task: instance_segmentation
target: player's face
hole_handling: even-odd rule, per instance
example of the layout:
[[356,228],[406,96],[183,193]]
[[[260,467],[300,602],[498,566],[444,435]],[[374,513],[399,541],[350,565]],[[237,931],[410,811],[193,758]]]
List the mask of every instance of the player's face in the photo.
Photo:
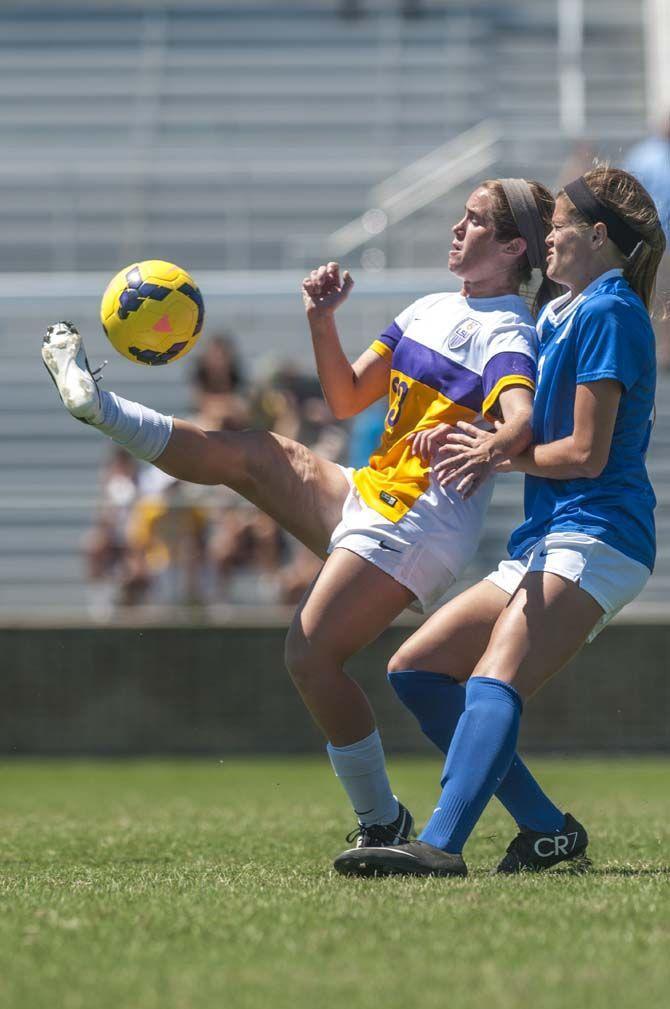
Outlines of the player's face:
[[465,281],[474,282],[485,280],[509,268],[509,257],[505,255],[502,243],[496,241],[492,217],[491,197],[486,189],[480,188],[473,192],[466,202],[464,215],[452,229],[454,236],[449,254],[448,264],[450,271]]
[[554,281],[573,289],[581,284],[582,279],[591,275],[594,255],[591,233],[591,229],[580,229],[571,212],[575,209],[566,196],[559,196],[552,218],[552,229],[547,237],[547,276]]

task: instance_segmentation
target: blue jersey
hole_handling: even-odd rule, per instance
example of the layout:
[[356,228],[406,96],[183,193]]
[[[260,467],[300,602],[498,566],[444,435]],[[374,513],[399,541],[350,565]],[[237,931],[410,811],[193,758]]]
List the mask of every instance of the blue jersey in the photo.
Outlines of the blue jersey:
[[599,539],[653,570],[655,556],[654,495],[644,463],[653,420],[656,373],[654,333],[645,307],[618,269],[602,275],[571,302],[566,294],[546,306],[537,323],[540,346],[536,394],[533,411],[533,441],[538,444],[549,443],[573,434],[576,385],[607,379],[619,380],[622,390],[608,462],[598,478],[561,480],[526,475],[524,496],[525,522],[513,532],[508,545],[511,558],[521,558],[532,545],[550,532],[579,531]]

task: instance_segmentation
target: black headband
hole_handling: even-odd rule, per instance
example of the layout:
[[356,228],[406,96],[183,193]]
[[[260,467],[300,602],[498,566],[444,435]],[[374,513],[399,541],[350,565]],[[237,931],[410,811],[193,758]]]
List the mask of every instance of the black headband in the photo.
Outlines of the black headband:
[[563,187],[564,191],[579,212],[592,224],[601,222],[606,225],[609,237],[620,250],[627,256],[631,254],[639,243],[645,240],[639,233],[610,208],[598,199],[588,185],[583,176]]

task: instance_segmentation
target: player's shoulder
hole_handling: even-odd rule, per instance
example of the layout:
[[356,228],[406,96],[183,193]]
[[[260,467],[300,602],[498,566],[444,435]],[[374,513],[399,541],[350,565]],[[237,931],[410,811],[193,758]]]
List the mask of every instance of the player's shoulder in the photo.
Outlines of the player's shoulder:
[[457,303],[459,296],[453,292],[435,292],[418,298],[413,304],[417,313],[428,311],[434,309],[438,310],[441,308],[447,309],[451,308]]
[[592,322],[604,323],[610,326],[621,324],[646,331],[650,328],[649,315],[641,299],[625,280],[615,284],[605,286],[593,292],[577,309],[575,321],[581,324]]
[[407,305],[396,317],[395,321],[399,325],[401,330],[405,331],[411,323],[419,320],[428,312],[435,307],[440,305],[442,299],[449,297],[448,293],[435,293],[422,296]]
[[506,305],[501,305],[486,315],[483,324],[483,335],[486,342],[497,345],[508,342],[527,346],[530,352],[536,352],[537,338],[536,321],[531,311],[522,299],[518,298]]
[[493,332],[497,330],[507,330],[515,328],[535,328],[535,320],[530,308],[520,295],[509,295],[508,296],[486,299],[486,303],[477,311],[477,316],[482,322],[484,328],[489,332]]
[[577,310],[580,317],[606,314],[612,312],[616,313],[627,312],[636,307],[637,296],[630,290],[630,298],[626,291],[608,290],[596,291],[581,304]]

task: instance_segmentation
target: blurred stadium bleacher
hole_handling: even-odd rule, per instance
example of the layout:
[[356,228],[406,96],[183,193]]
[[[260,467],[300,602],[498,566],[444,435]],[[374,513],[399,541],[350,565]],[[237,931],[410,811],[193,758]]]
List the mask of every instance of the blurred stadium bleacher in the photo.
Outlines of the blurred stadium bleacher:
[[[557,0],[520,0],[502,5],[480,0],[423,0],[420,17],[401,17],[401,3],[366,0],[367,18],[338,17],[338,0],[288,3],[241,0],[179,4],[165,0],[105,2],[9,2],[0,9],[0,130],[4,152],[0,168],[0,270],[112,270],[150,250],[194,268],[253,269],[299,266],[322,249],[326,235],[364,209],[370,187],[483,119],[496,119],[503,131],[498,173],[523,169],[551,182],[570,149],[570,140],[560,129],[561,91]],[[645,130],[643,11],[631,3],[589,0],[584,5],[583,59],[585,99],[584,135],[597,142],[600,152],[613,156]],[[424,266],[444,262],[444,233],[463,197],[462,189],[394,232],[387,254],[389,266]]]
[[[366,17],[346,18],[336,0],[305,2],[169,2],[63,3],[9,2],[0,8],[0,229],[0,413],[4,427],[0,450],[0,614],[82,613],[87,595],[79,546],[97,498],[96,475],[106,445],[95,433],[71,421],[59,406],[38,357],[39,341],[47,322],[71,317],[88,333],[92,359],[109,356],[95,315],[106,278],[125,263],[154,256],[179,262],[195,272],[206,298],[209,326],[231,329],[252,369],[268,355],[308,363],[305,327],[298,292],[301,274],[328,252],[328,235],[373,207],[370,194],[385,180],[478,123],[492,120],[499,134],[486,175],[529,174],[553,185],[575,141],[563,130],[556,0],[423,2],[418,16],[403,16],[400,3],[368,2]],[[407,303],[427,291],[454,286],[445,270],[447,234],[472,180],[466,179],[445,195],[352,251],[349,264],[361,280],[340,321],[347,351],[355,354]],[[642,9],[629,3],[586,0],[583,39],[584,135],[597,153],[614,159],[646,130]],[[659,497],[660,564],[639,605],[663,604],[670,588],[670,467],[670,380],[662,379],[650,462]],[[114,359],[109,372],[118,391],[168,412],[185,410],[187,362],[153,372]],[[501,480],[472,579],[491,569],[520,510],[519,481]],[[361,265],[387,265],[383,271],[361,271]]]

